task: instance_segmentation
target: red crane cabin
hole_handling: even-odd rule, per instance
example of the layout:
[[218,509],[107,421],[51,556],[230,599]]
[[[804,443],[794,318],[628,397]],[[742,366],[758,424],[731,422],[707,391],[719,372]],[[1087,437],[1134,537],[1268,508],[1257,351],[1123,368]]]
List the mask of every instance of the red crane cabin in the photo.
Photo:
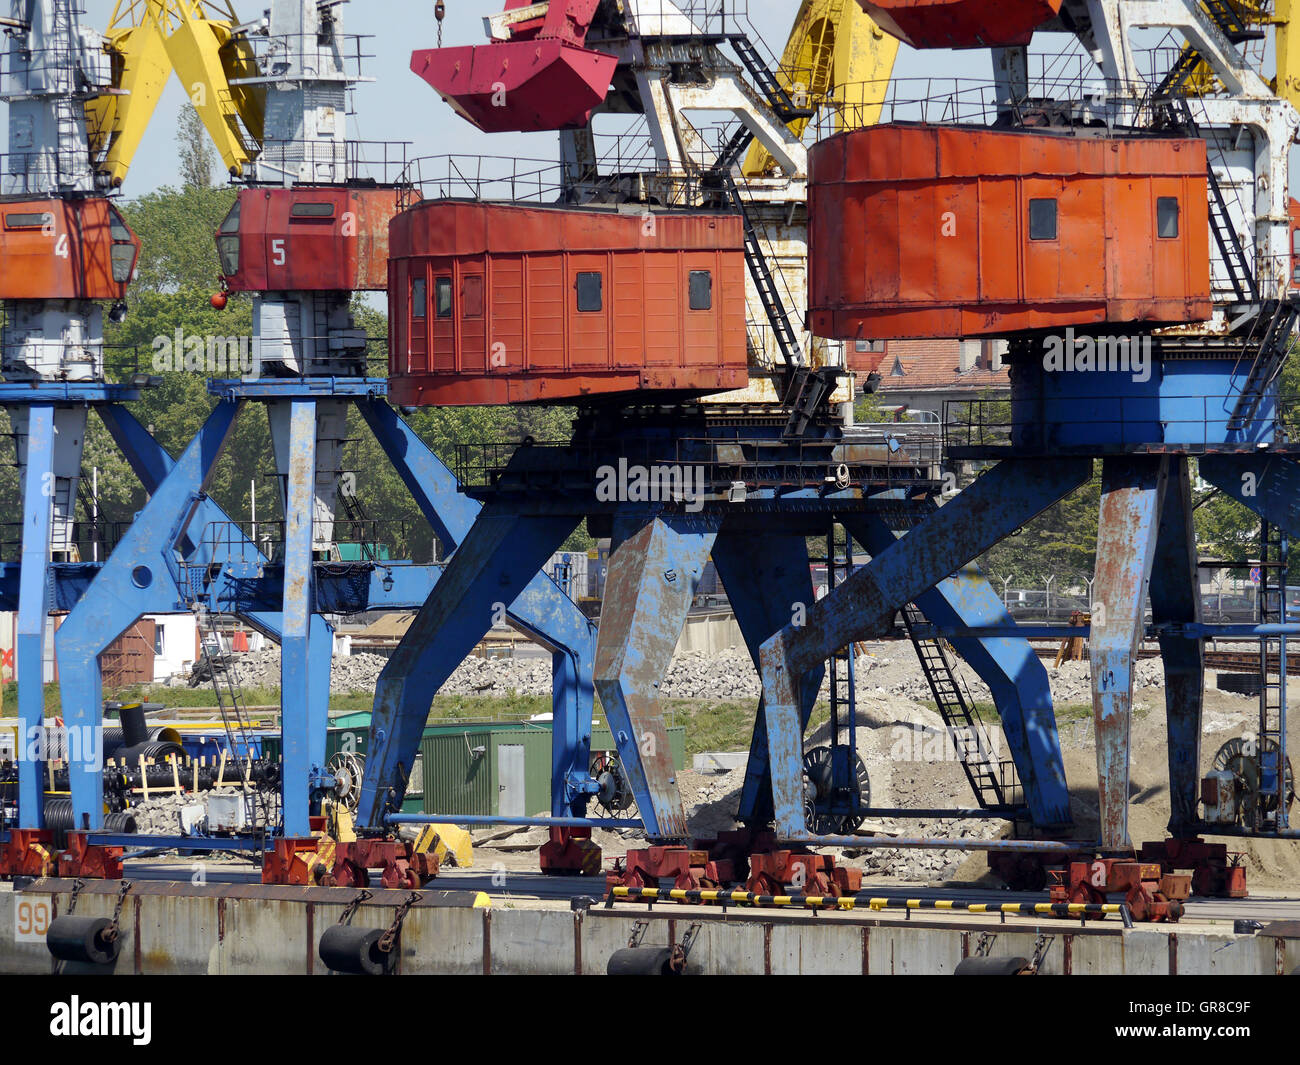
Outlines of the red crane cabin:
[[623,398],[646,388],[681,397],[743,387],[748,381],[743,236],[738,215],[606,207],[575,208],[444,200],[423,202],[395,218],[390,229],[390,396],[403,406],[565,402],[609,396]]
[[891,124],[836,135],[814,146],[810,154],[809,213],[810,329],[816,336],[850,339],[981,337],[1074,326],[1139,323],[1147,326],[1207,320],[1212,314],[1206,156],[1203,140],[995,130],[978,127]]

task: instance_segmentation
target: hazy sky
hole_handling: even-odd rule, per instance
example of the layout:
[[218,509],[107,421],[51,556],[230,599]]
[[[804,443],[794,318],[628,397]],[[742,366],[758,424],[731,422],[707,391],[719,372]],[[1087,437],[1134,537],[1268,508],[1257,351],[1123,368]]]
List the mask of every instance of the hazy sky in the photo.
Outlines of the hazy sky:
[[[409,67],[411,50],[435,46],[434,0],[353,0],[343,9],[345,32],[367,36],[365,51],[373,56],[366,64],[365,75],[377,80],[357,87],[355,100],[357,112],[350,135],[359,140],[409,142],[408,157],[460,154],[552,159],[558,155],[555,133],[484,135],[454,114]],[[133,197],[179,181],[175,144],[176,120],[187,97],[174,77],[162,99],[123,189],[125,196]],[[901,98],[917,98],[949,91],[953,78],[991,79],[987,51],[915,51],[903,45],[895,71],[895,79],[918,79],[897,90]],[[445,0],[444,45],[483,43],[482,17],[504,9],[504,0]],[[798,0],[748,0],[748,15],[771,51],[779,56],[799,5]],[[85,25],[103,30],[108,28],[115,0],[83,0]],[[1062,34],[1038,35],[1037,51],[1082,54],[1075,41]],[[265,6],[265,0],[232,0],[238,16],[251,21]],[[1040,65],[1031,59],[1031,75]],[[0,128],[6,123],[0,106]]]
[[[377,80],[357,87],[355,124],[351,135],[365,141],[411,141],[411,157],[448,154],[496,155],[551,159],[557,154],[555,134],[503,134],[487,137],[454,114],[421,79],[409,71],[411,51],[436,45],[434,0],[351,0],[343,10],[345,33],[369,36],[365,51],[372,54],[364,74]],[[129,198],[178,181],[174,139],[177,116],[186,99],[178,81],[173,78],[158,108],[123,190]],[[984,53],[915,52],[905,46],[896,71],[897,76],[961,75],[988,79],[988,63]],[[482,17],[504,9],[505,4],[496,0],[473,3],[462,0],[445,0],[444,45],[483,43]],[[799,6],[798,0],[748,0],[750,17],[773,52],[779,55]],[[103,30],[109,26],[114,0],[83,0],[85,24]],[[251,20],[264,6],[264,0],[234,0],[234,8],[241,18]]]

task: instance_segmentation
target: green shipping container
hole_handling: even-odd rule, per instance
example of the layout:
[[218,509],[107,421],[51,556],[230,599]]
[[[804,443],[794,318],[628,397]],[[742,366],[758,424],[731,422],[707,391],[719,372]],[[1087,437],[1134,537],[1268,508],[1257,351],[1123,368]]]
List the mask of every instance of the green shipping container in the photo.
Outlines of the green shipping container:
[[490,728],[469,724],[453,728],[443,725],[422,740],[424,807],[426,813],[490,816],[528,816],[550,812],[550,758],[551,736],[549,728]]
[[[526,728],[510,723],[435,726],[426,731],[422,744],[424,787],[424,812],[433,814],[493,816],[530,816],[550,813],[551,737],[549,722]],[[685,726],[674,726],[667,730],[674,766],[680,770],[685,764]],[[604,727],[593,730],[592,751],[614,750],[611,733]]]

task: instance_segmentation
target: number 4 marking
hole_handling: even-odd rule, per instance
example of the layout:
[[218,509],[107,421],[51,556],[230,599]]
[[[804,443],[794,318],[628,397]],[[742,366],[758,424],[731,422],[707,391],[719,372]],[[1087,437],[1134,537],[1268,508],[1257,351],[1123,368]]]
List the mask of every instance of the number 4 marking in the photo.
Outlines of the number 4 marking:
[[70,251],[68,238],[66,234],[60,234],[56,241],[55,253],[57,257],[68,259],[70,256]]

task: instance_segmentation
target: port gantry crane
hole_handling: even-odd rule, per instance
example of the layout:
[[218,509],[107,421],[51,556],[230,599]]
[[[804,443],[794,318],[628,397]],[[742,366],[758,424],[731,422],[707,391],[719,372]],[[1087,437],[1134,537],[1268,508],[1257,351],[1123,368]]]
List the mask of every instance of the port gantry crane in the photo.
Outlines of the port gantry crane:
[[[799,684],[838,645],[884,632],[897,610],[1090,478],[1094,460],[1102,461],[1102,502],[1089,641],[1097,744],[1103,884],[1069,881],[1072,897],[1130,888],[1129,771],[1134,665],[1144,634],[1158,638],[1165,666],[1172,838],[1143,845],[1140,859],[1205,874],[1226,855],[1199,835],[1296,835],[1286,824],[1292,786],[1285,753],[1285,637],[1300,631],[1285,615],[1285,543],[1300,527],[1300,474],[1277,381],[1293,340],[1298,306],[1290,290],[1292,253],[1288,203],[1288,157],[1299,122],[1284,8],[1276,81],[1270,86],[1250,48],[1273,17],[1251,6],[1178,0],[1054,0],[954,5],[961,17],[935,21],[923,5],[875,0],[864,4],[885,29],[918,47],[992,47],[997,99],[967,121],[848,132],[814,148],[813,329],[831,336],[1000,336],[1009,340],[1012,371],[1011,423],[992,441],[977,430],[951,451],[953,457],[997,461],[979,479],[816,604],[802,626],[785,626],[764,644],[760,657],[778,834],[810,844],[850,844],[852,837],[818,831],[805,821]],[[860,195],[902,180],[902,169],[937,146],[939,164],[921,171],[919,196],[955,196],[971,236],[960,263],[978,265],[979,275],[954,271],[913,289],[910,307],[896,295],[918,279],[905,263],[866,296],[860,258],[847,246],[838,212],[857,211]],[[1276,683],[1265,677],[1253,763],[1227,815],[1199,809],[1205,640],[1215,636],[1262,640],[1261,672],[1270,641],[1281,654]],[[1204,479],[1254,511],[1264,522],[1262,616],[1258,625],[1207,626],[1201,619],[1189,465],[1194,458]],[[962,200],[956,186],[990,175],[1022,182],[1024,200],[1004,218],[1019,261],[1039,264],[1017,291],[982,247],[993,208]],[[1071,87],[1029,81],[1026,45],[1042,29],[1072,33],[1095,66]],[[1119,333],[1150,346],[1153,366],[1146,376],[1111,361],[1078,371],[1049,357],[1066,329],[1091,342]],[[1100,141],[1114,154],[1105,174],[1133,182],[1129,194],[1086,199],[1111,181],[1087,166],[1053,164],[1055,153],[1085,153]],[[941,256],[933,218],[920,208],[907,235],[916,264]],[[1143,64],[1131,37],[1139,29],[1167,30],[1176,40],[1172,56]],[[901,236],[879,240],[867,216],[862,236],[888,264]],[[1179,281],[1143,257],[1173,255],[1181,242]],[[1104,230],[1109,249],[1100,260],[1084,249]],[[1076,256],[1055,273],[1057,252]],[[887,144],[900,164],[880,163]],[[1160,182],[1163,191],[1137,191],[1146,181]],[[1140,207],[1119,230],[1116,219]],[[1143,619],[1149,593],[1153,622]]]
[[[486,505],[463,547],[419,613],[380,679],[357,823],[371,832],[413,818],[397,810],[430,698],[485,629],[491,602],[536,569],[579,521],[612,540],[594,679],[642,825],[654,847],[630,855],[624,873],[630,885],[669,875],[693,887],[744,872],[786,883],[793,870],[772,856],[769,734],[760,705],[738,816],[747,829],[720,842],[697,866],[664,732],[659,689],[706,561],[712,556],[750,651],[813,601],[808,536],[827,536],[837,577],[852,567],[851,539],[882,553],[902,527],[932,511],[941,483],[934,457],[912,454],[887,434],[855,432],[845,419],[851,390],[840,345],[819,340],[805,327],[807,151],[799,131],[821,101],[839,99],[879,111],[897,43],[888,39],[876,53],[859,36],[879,34],[851,3],[803,4],[791,42],[797,68],[774,73],[747,32],[743,6],[555,0],[549,4],[513,4],[485,20],[490,43],[417,51],[411,65],[458,113],[484,131],[559,129],[561,158],[538,200],[490,203],[496,184],[455,178],[474,169],[451,169],[436,194],[394,220],[390,387],[401,404],[565,401],[581,410],[572,440],[549,448],[533,442],[485,468],[468,491]],[[1070,818],[1046,672],[1025,639],[1000,633],[953,640],[991,689],[1006,728],[1011,759],[985,768],[994,785],[976,792],[991,814],[1059,826]],[[854,715],[845,640],[801,678],[798,708],[800,816],[850,831],[873,811],[853,738]],[[704,259],[692,259],[690,299],[667,278],[653,293],[603,278],[602,256],[630,251],[650,277],[658,257],[704,246],[747,266],[745,309],[729,303],[730,264],[710,280]],[[918,616],[950,626],[1006,626],[1006,608],[973,565],[917,593]],[[697,509],[681,498],[596,497],[598,471],[639,465],[703,469],[707,484]],[[598,124],[604,114],[642,115],[648,151],[639,165],[602,153]],[[836,671],[830,747],[805,752],[801,738],[829,660]],[[734,367],[727,345],[703,334],[718,313],[748,317],[748,362]],[[537,323],[506,343],[501,362],[483,359],[480,313],[504,336],[511,321]],[[682,348],[652,328],[656,314],[680,316],[694,338]],[[544,261],[563,252],[576,275],[556,289]],[[576,300],[553,329],[570,331],[554,353],[545,315]],[[716,131],[694,123],[698,112],[724,112],[734,120]],[[855,91],[831,76],[854,70],[876,81]],[[673,243],[698,214],[712,235]],[[554,833],[599,822],[547,819]],[[515,269],[522,258],[528,288],[520,304]],[[827,890],[849,890],[852,879],[839,869]],[[655,352],[620,342],[642,333]],[[608,315],[624,324],[606,335],[598,317]],[[930,657],[938,683],[952,664]]]
[[[386,231],[399,191],[364,176],[360,149],[346,131],[354,40],[344,37],[338,0],[276,0],[261,19],[239,24],[228,6],[173,0],[118,5],[107,40],[81,32],[71,2],[25,3],[14,55],[44,55],[40,77],[59,76],[52,86],[23,66],[39,120],[10,126],[61,138],[25,156],[27,182],[60,174],[68,198],[120,186],[171,69],[177,71],[232,176],[247,182],[217,238],[226,290],[254,292],[254,376],[209,384],[217,405],[197,437],[174,462],[119,404],[139,393],[98,379],[87,386],[61,366],[43,367],[53,401],[101,402],[100,413],[142,476],[150,500],[104,564],[78,566],[51,584],[45,579],[50,551],[40,475],[53,461],[69,482],[80,472],[79,430],[76,455],[51,443],[54,418],[79,416],[51,403],[50,414],[24,380],[2,386],[6,400],[40,416],[19,441],[26,487],[22,577],[21,708],[25,728],[41,721],[40,648],[50,607],[71,610],[56,635],[64,719],[69,727],[98,728],[101,718],[100,653],[141,614],[194,611],[201,619],[233,614],[282,643],[282,822],[257,828],[278,836],[263,871],[271,879],[303,878],[306,865],[293,855],[314,847],[308,818],[331,784],[324,764],[332,632],[323,614],[419,605],[441,570],[399,562],[329,563],[348,406],[357,405],[446,548],[453,549],[479,507],[456,491],[455,478],[383,401],[385,382],[366,375],[364,338],[348,313],[352,292],[386,285]],[[539,574],[507,612],[507,619],[551,647],[556,680],[555,726],[565,774],[588,781],[585,750],[578,759],[572,737],[590,733],[592,625],[549,579]],[[203,491],[240,408],[249,401],[267,407],[287,519],[283,546],[267,554]],[[71,765],[70,786],[80,855],[121,847],[125,839],[98,831],[103,814],[100,766]],[[19,840],[44,838],[36,767],[22,767]],[[122,299],[137,247],[113,256],[117,287],[97,298]],[[227,840],[233,849],[270,849],[262,837]],[[6,356],[6,378],[27,366]],[[83,357],[89,344],[67,345]]]

